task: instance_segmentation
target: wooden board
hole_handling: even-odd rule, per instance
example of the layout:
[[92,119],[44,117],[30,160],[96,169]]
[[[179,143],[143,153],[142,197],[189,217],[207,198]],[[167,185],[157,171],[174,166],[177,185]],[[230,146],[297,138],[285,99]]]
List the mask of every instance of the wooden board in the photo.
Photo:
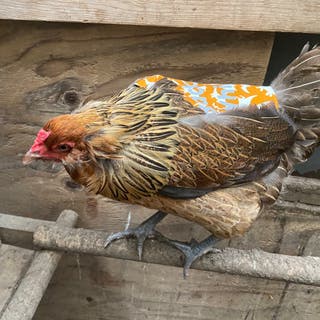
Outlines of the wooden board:
[[[144,75],[158,73],[188,80],[208,82],[236,82],[260,84],[263,80],[273,42],[273,33],[263,33],[156,28],[78,24],[65,24],[1,21],[0,26],[0,122],[0,212],[54,221],[64,208],[75,209],[80,215],[79,226],[110,231],[122,230],[126,224],[128,210],[132,212],[133,226],[153,212],[150,210],[118,203],[86,194],[70,181],[62,169],[36,165],[34,169],[21,166],[21,158],[32,142],[37,131],[45,121],[54,115],[69,112],[85,99],[92,97],[108,96],[127,85],[135,79]],[[285,287],[283,283],[192,271],[189,280],[183,282],[180,269],[146,265],[103,258],[80,257],[81,281],[76,257],[67,257],[61,265],[38,310],[37,319],[158,319],[169,319],[187,318],[194,319],[231,318],[263,319],[270,318],[279,308],[279,302]],[[314,230],[320,228],[319,217],[313,214],[305,214],[292,210],[288,213],[272,210],[265,213],[245,237],[220,244],[243,248],[256,247],[278,253],[284,238],[299,244],[299,239],[310,236]],[[168,236],[184,240],[203,237],[205,233],[200,227],[175,217],[167,217],[159,228]],[[291,296],[282,307],[284,311],[292,304],[303,311],[299,298],[304,287],[297,286],[297,297]],[[305,302],[318,299],[319,292],[316,288]],[[285,252],[298,254],[297,248],[288,244]],[[297,227],[285,228],[289,217]],[[310,319],[317,319],[316,308],[310,311]],[[3,241],[10,238],[11,234],[1,234]],[[23,235],[19,243],[24,244]]]
[[0,244],[0,304],[0,317],[1,319],[2,312],[10,300],[11,297],[14,293],[22,277],[28,268],[32,260],[34,253],[34,251],[3,244]]
[[128,319],[132,320],[149,319],[157,319],[162,320],[175,319],[179,320],[188,319],[192,320],[231,319],[262,319],[271,319],[270,314],[278,306],[284,284],[279,282],[213,273],[191,271],[189,280],[183,280],[180,268],[158,266],[132,262],[125,262],[103,258],[80,256],[78,271],[76,257],[67,257],[53,278],[51,284],[36,313],[34,320],[44,319],[49,320],[63,319],[78,320],[109,320]]
[[78,22],[142,25],[180,27],[203,28],[237,30],[270,31],[320,33],[320,26],[318,20],[320,9],[320,0],[301,1],[297,0],[290,1],[272,0],[268,1],[258,0],[241,0],[218,1],[206,0],[198,1],[194,0],[190,1],[180,0],[171,1],[143,0],[127,0],[121,1],[111,0],[107,1],[99,0],[91,1],[87,0],[71,1],[59,0],[55,1],[49,0],[36,1],[24,0],[1,0],[0,5],[0,18],[7,19]]
[[[313,255],[318,256],[320,255],[319,242],[319,230],[318,219],[314,225],[314,222],[304,214],[293,216],[287,215],[284,226],[283,235],[280,246],[280,253],[284,253],[298,255]],[[317,302],[320,297],[320,288],[311,286],[298,286],[287,282],[283,289],[279,303],[279,304],[273,315],[273,319],[305,319],[310,320],[316,319],[320,313],[320,304]],[[307,186],[312,188],[312,182],[311,186]]]
[[[70,112],[83,100],[92,97],[109,96],[141,76],[160,73],[182,79],[206,82],[225,82],[262,83],[273,43],[273,34],[268,33],[203,31],[197,30],[93,25],[40,23],[3,21],[0,25],[0,62],[1,74],[0,97],[2,126],[0,140],[0,178],[1,182],[0,189],[1,211],[11,214],[17,214],[54,221],[63,209],[70,208],[80,213],[80,225],[93,228],[105,229],[109,231],[121,230],[125,225],[129,209],[132,213],[134,225],[153,211],[114,202],[97,197],[88,196],[80,189],[71,183],[63,169],[38,166],[34,169],[22,165],[21,158],[31,144],[39,128],[51,117],[58,114]],[[164,225],[168,226],[168,232],[175,235],[180,229],[179,236],[185,239],[198,235],[199,228],[180,219],[168,218]],[[76,95],[76,100],[67,100],[70,94]]]
[[[285,283],[216,273],[190,271],[189,279],[183,280],[180,268],[158,266],[132,262],[125,262],[104,258],[82,256],[77,260],[77,256],[70,256],[65,258],[55,275],[38,309],[34,319],[39,320],[43,319],[52,320],[62,319],[75,320],[148,319],[166,320],[171,319],[209,320],[214,319],[253,319],[257,320],[274,319],[289,319],[296,320],[300,319],[317,320],[320,310],[317,302],[320,296],[320,288],[301,285],[295,285],[288,291]],[[283,297],[285,292],[285,301]]]

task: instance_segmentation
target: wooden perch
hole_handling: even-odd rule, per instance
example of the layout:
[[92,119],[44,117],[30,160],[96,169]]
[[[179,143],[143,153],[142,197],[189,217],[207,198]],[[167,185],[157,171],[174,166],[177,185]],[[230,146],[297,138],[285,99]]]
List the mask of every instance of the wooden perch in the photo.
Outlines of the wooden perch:
[[[248,251],[228,248],[219,253],[214,253],[208,254],[194,263],[192,267],[196,269],[203,270],[221,272],[226,272],[234,274],[258,277],[277,280],[283,280],[298,283],[320,286],[320,258],[309,256],[307,257],[283,255],[264,252],[260,250],[250,250]],[[104,242],[107,236],[105,232],[82,229],[75,229],[57,226],[40,226],[34,234],[34,244],[40,247],[52,250],[62,250],[70,252],[75,252],[131,260],[138,260],[136,248],[136,241],[132,239],[128,240],[120,240],[113,243],[106,249],[104,247]],[[153,239],[146,240],[142,262],[175,266],[182,266],[181,252],[163,242]]]
[[[31,264],[24,276],[1,317],[1,320],[31,320],[43,295],[54,272],[60,260],[62,253],[46,251],[39,251],[41,252],[36,252]],[[76,223],[78,216],[74,211],[68,210],[64,210],[57,220],[55,226],[59,228],[66,226],[72,227]]]

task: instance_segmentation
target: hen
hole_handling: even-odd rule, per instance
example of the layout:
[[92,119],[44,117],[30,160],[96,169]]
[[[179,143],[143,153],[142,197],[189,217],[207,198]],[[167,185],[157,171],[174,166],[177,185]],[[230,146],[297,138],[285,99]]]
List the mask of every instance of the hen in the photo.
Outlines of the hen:
[[310,50],[307,44],[299,56],[268,86],[202,84],[174,79],[158,75],[140,79],[109,100],[90,101],[74,113],[53,118],[44,125],[24,159],[25,164],[37,158],[62,162],[71,177],[90,191],[119,201],[142,205],[160,211],[136,228],[113,234],[107,238],[106,245],[116,239],[135,235],[138,239],[138,251],[141,258],[143,242],[150,234],[156,234],[155,225],[169,213],[197,222],[211,232],[212,236],[199,243],[189,244],[167,240],[186,255],[184,275],[193,261],[212,248],[218,239],[234,237],[247,231],[259,214],[263,206],[274,202],[279,194],[283,178],[289,174],[296,163],[305,161],[319,143],[320,127],[320,47]]

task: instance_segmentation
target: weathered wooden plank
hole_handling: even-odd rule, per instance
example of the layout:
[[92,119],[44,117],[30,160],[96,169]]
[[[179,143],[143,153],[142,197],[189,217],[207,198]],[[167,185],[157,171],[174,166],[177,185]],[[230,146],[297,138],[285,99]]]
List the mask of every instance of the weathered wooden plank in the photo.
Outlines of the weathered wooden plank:
[[234,0],[224,1],[226,0],[212,2],[211,0],[197,1],[191,1],[177,0],[173,1],[141,0],[127,0],[123,1],[109,0],[108,2],[101,0],[90,1],[86,0],[75,1],[49,0],[40,1],[20,0],[2,0],[0,4],[0,19],[11,19],[80,22],[144,25],[219,29],[234,30],[279,31],[297,32],[320,33],[320,27],[318,21],[318,14],[320,10],[320,4],[319,0],[300,1],[296,0],[288,2],[277,0],[271,0],[267,2],[262,0],[254,0],[240,1]]
[[36,219],[18,216],[16,216],[0,213],[0,228],[22,231],[30,232],[34,232],[37,228],[38,227],[45,224],[46,225],[54,225],[55,223],[56,222]]
[[[44,251],[36,252],[29,267],[23,275],[16,290],[7,305],[1,317],[2,320],[31,320],[45,291],[60,260],[63,254],[62,252]],[[76,223],[78,216],[74,211],[68,210],[64,210],[57,219],[56,225],[62,227],[73,227]],[[5,269],[5,274],[10,271]]]
[[319,179],[315,179],[300,177],[288,177],[288,181],[284,186],[281,198],[283,200],[294,202],[294,201],[298,202],[302,202],[306,204],[320,206],[320,184]]
[[98,320],[102,319],[113,320],[136,320],[145,319],[152,320],[156,319],[163,320],[173,319],[178,320],[251,319],[261,320],[270,319],[270,314],[276,309],[280,299],[284,284],[278,281],[274,281],[227,275],[215,273],[190,271],[190,276],[187,281],[182,278],[180,268],[170,267],[118,260],[101,257],[80,256],[79,258],[70,256],[64,258],[51,283],[33,320],[55,320],[59,319],[78,320]]
[[2,313],[10,300],[11,296],[15,291],[18,285],[21,278],[29,266],[32,260],[34,253],[34,251],[13,246],[4,244],[0,245],[0,310],[0,318],[2,317]]
[[[276,320],[283,319],[304,319],[311,320],[316,319],[316,315],[319,315],[320,311],[320,307],[318,302],[320,298],[320,288],[316,288],[311,286],[300,286],[287,282],[283,289],[279,303],[279,304],[272,314],[272,319]],[[284,227],[285,231],[284,236],[281,243],[280,252],[289,252],[289,254],[308,256],[311,255],[320,256],[319,241],[320,237],[319,230],[319,226],[314,226],[311,222],[301,216],[301,221],[297,221],[289,217],[287,222]]]
[[274,314],[273,320],[290,320],[295,319],[312,320],[316,320],[320,313],[320,307],[319,303],[320,295],[320,289],[315,287],[307,286],[299,286],[294,284],[290,284],[285,287],[283,292],[282,297],[280,301],[278,310]]

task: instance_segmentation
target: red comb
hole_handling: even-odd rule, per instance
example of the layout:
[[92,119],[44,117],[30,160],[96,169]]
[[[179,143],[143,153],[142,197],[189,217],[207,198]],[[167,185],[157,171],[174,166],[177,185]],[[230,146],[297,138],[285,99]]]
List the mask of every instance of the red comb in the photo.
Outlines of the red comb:
[[50,131],[46,131],[43,129],[41,129],[38,133],[36,138],[30,150],[33,152],[35,152],[39,150],[39,147],[43,145],[43,144],[50,134]]

